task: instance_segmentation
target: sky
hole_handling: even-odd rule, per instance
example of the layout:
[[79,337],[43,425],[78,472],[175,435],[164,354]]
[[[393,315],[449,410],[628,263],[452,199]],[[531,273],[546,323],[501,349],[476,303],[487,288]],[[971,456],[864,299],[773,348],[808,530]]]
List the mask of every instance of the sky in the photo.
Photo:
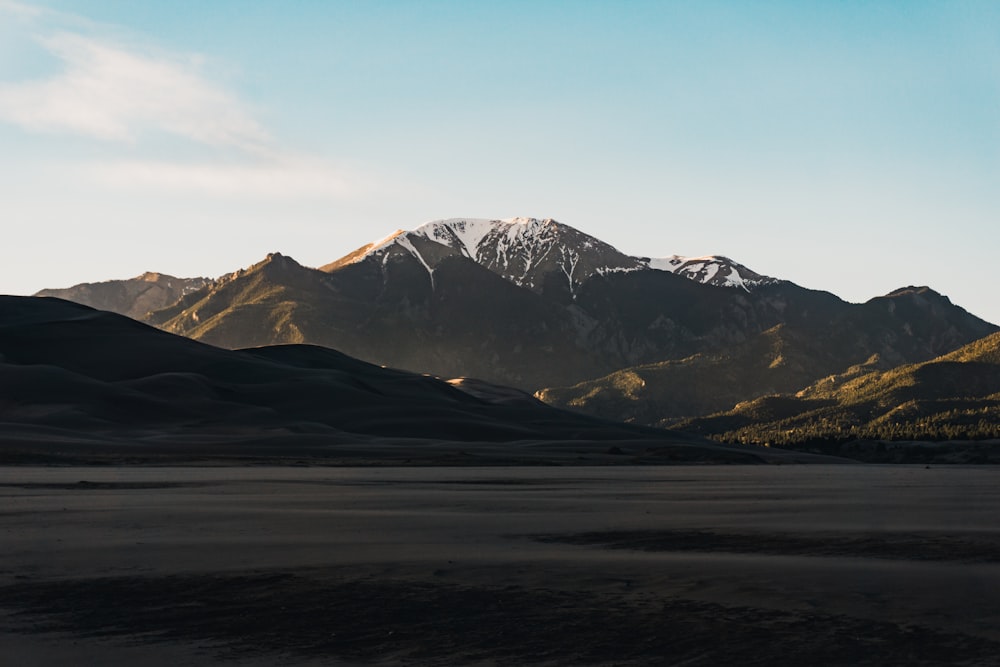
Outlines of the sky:
[[0,293],[20,294],[155,271],[185,277],[223,275],[277,251],[318,267],[391,232],[445,217],[552,217],[637,256],[724,254],[762,273],[860,302],[907,285],[928,285],[976,315],[1000,324],[1000,3],[949,1],[663,1],[531,0],[523,2],[150,0],[0,1]]

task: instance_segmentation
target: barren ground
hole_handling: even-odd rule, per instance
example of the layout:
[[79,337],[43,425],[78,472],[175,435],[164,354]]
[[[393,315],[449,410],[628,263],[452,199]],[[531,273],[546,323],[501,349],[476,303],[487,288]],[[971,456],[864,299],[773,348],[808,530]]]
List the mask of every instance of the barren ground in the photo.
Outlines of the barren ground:
[[991,665],[1000,657],[1000,470],[990,467],[795,466],[388,468],[284,467],[0,467],[0,654],[5,665],[97,664],[348,665],[360,664],[841,665]]

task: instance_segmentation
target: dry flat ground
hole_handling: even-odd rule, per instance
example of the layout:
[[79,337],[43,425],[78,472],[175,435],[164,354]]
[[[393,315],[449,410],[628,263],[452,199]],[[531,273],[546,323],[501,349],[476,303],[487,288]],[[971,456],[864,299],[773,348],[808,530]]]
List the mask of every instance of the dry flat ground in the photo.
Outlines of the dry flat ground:
[[732,466],[584,468],[80,467],[0,467],[0,662],[5,665],[114,664],[335,665],[374,664],[565,665],[883,665],[1000,665],[1000,469],[854,466]]

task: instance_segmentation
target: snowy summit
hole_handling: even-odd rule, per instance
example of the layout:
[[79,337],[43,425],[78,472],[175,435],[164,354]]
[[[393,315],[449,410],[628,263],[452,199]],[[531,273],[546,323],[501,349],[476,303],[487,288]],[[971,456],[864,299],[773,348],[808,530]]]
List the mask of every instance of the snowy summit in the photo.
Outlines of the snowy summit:
[[368,259],[375,259],[384,263],[399,251],[413,256],[427,269],[433,283],[434,267],[445,256],[458,255],[471,259],[517,285],[538,291],[553,274],[572,295],[582,282],[594,275],[645,270],[667,271],[704,284],[750,290],[760,285],[776,282],[773,278],[763,276],[732,260],[721,256],[689,258],[676,255],[660,259],[625,255],[609,244],[556,220],[518,217],[507,219],[484,219],[454,218],[428,222],[411,231],[399,230],[380,240],[365,246],[322,268],[327,271]]

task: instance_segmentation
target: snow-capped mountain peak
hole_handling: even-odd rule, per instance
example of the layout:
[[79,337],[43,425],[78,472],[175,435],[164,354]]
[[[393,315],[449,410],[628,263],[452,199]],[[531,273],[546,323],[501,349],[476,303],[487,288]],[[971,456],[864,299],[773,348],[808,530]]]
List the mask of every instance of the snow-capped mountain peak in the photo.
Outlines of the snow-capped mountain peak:
[[722,256],[649,258],[625,255],[609,244],[569,226],[551,219],[518,217],[506,219],[451,218],[428,222],[410,231],[399,230],[380,240],[359,249],[321,269],[331,271],[372,257],[384,264],[398,254],[413,256],[427,269],[433,285],[435,265],[447,256],[456,255],[471,259],[517,285],[537,291],[554,287],[567,290],[571,298],[582,282],[591,276],[652,269],[671,272],[699,282],[718,286],[741,288],[748,291],[759,285],[775,281]]
[[674,255],[666,258],[641,258],[649,268],[666,271],[680,275],[701,283],[724,287],[741,288],[748,292],[756,287],[777,282],[777,280],[757,273],[727,257],[714,255],[699,257],[686,257]]
[[584,279],[609,267],[631,270],[641,268],[637,260],[624,255],[611,246],[556,220],[518,217],[498,220],[466,219],[453,219],[430,222],[418,228],[411,233],[448,246],[516,284],[540,292],[551,274],[555,274],[557,283],[562,283],[571,295]]
[[433,240],[460,251],[463,255],[477,261],[479,257],[479,245],[485,237],[494,231],[498,224],[507,221],[501,221],[481,219],[466,219],[457,218],[429,222],[416,228],[412,233]]

